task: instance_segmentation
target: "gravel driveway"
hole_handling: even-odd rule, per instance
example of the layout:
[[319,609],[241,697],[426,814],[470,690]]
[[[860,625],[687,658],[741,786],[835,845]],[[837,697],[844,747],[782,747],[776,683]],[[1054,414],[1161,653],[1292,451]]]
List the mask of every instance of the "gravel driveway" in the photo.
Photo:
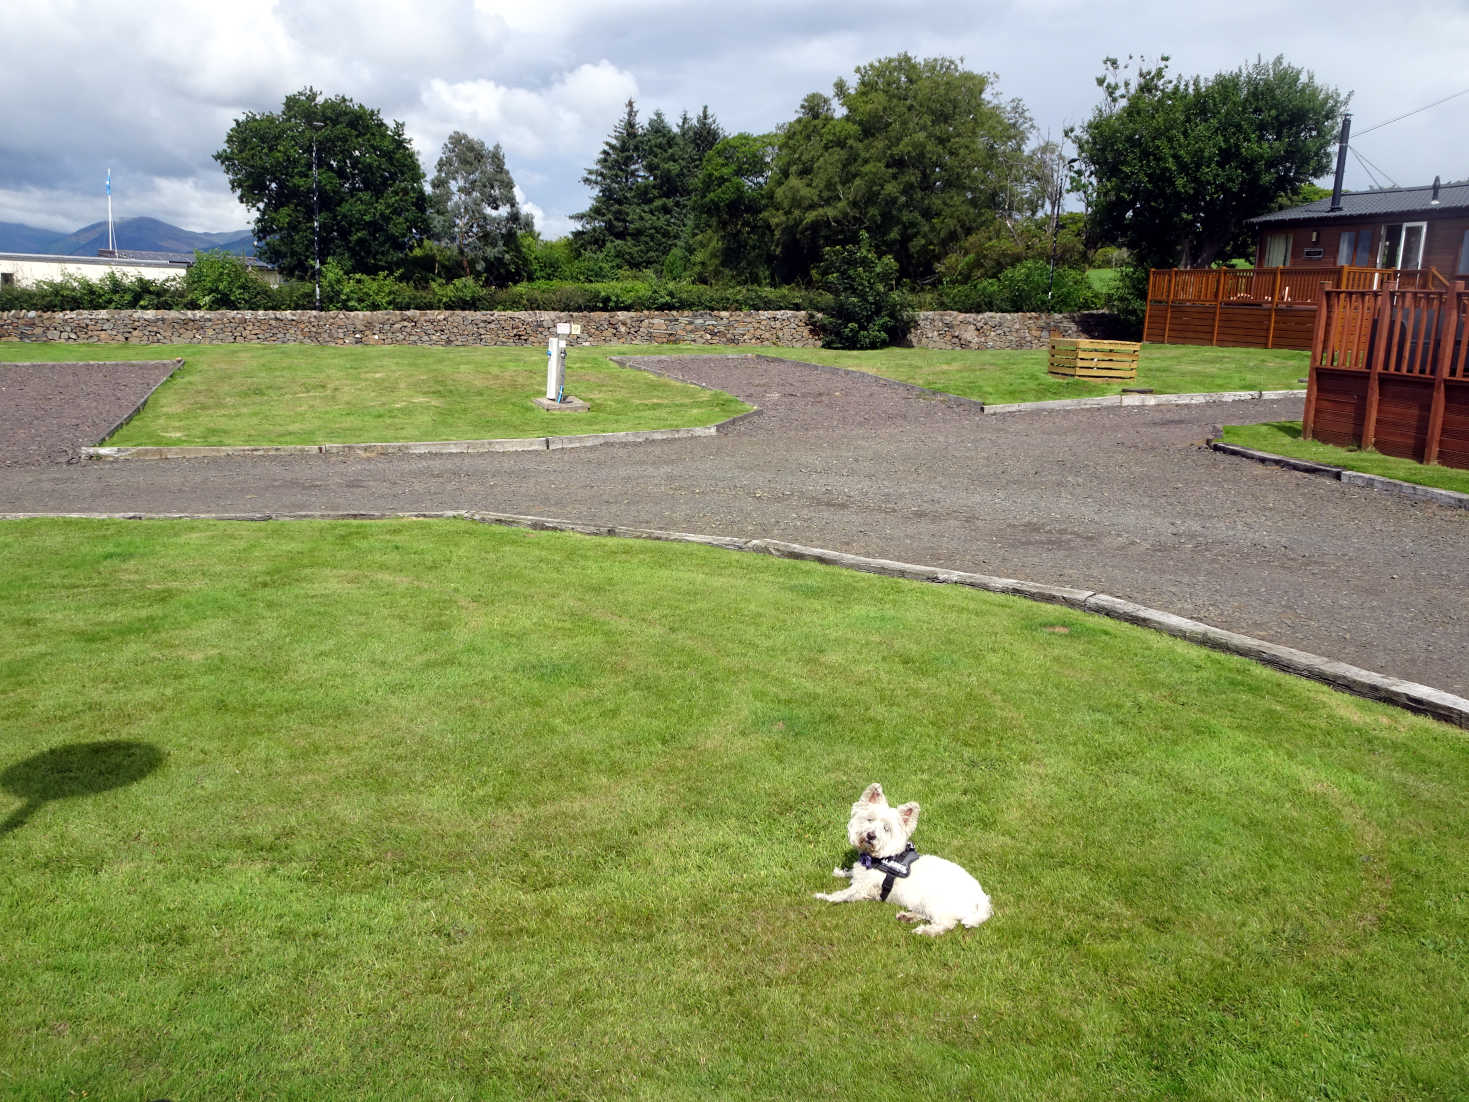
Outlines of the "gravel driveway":
[[144,511],[153,512],[484,510],[749,538],[769,537],[858,554],[1098,590],[1192,618],[1469,697],[1469,514],[1215,454],[1203,444],[1217,424],[1300,418],[1301,400],[984,415],[976,407],[868,376],[755,357],[650,357],[635,364],[735,394],[765,411],[714,437],[541,452],[363,458],[323,456],[7,465],[0,422],[0,512]]

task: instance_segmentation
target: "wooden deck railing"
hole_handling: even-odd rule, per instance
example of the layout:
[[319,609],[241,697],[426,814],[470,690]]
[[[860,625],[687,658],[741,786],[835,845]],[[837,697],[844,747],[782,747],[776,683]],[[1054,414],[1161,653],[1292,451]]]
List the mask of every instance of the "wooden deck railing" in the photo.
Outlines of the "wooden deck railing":
[[[1462,282],[1440,289],[1385,287],[1376,290],[1322,289],[1316,319],[1302,435],[1334,444],[1376,449],[1391,455],[1469,468],[1469,312],[1469,291]],[[1448,282],[1430,269],[1423,283]]]
[[1205,269],[1155,269],[1150,272],[1147,315],[1144,330],[1144,340],[1168,343],[1307,349],[1311,344],[1317,296],[1323,286],[1340,289],[1374,290],[1390,286],[1407,289],[1447,288],[1450,282],[1433,268],[1405,270],[1347,266],[1303,268]]

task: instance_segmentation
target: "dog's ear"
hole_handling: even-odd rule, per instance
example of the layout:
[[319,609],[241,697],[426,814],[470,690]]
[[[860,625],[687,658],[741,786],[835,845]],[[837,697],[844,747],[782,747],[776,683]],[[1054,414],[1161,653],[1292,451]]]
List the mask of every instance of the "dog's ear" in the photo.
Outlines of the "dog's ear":
[[860,803],[871,804],[886,804],[885,795],[880,783],[874,782],[864,791],[859,801]]
[[896,809],[905,829],[911,834],[916,827],[918,821],[920,806],[917,802],[909,802]]

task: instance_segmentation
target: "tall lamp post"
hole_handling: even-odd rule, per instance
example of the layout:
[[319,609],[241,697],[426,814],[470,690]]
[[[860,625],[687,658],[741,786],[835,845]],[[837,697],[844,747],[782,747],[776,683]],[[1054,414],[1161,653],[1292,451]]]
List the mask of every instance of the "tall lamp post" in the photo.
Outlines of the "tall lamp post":
[[324,124],[320,121],[313,121],[311,125],[312,129],[312,188],[313,210],[313,243],[315,308],[318,313],[321,309],[319,241],[319,204],[317,136]]

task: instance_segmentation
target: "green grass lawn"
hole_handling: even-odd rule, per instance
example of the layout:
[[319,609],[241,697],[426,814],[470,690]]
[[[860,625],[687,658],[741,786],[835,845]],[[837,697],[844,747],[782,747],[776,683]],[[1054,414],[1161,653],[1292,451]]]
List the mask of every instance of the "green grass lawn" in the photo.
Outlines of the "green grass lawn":
[[[1469,758],[1464,732],[1105,619],[992,595],[702,548],[503,530],[445,521],[238,524],[44,520],[0,524],[0,993],[0,1094],[7,1098],[714,1098],[1448,1098],[1469,1082],[1469,846],[1462,819]],[[924,805],[917,843],[970,867],[993,897],[997,915],[979,930],[915,939],[884,904],[825,905],[850,803],[870,780]]]
[[749,408],[729,396],[622,369],[606,361],[610,355],[761,354],[846,367],[993,404],[1118,394],[1124,385],[1150,387],[1160,393],[1299,388],[1306,369],[1306,352],[1145,344],[1136,383],[1089,381],[1048,376],[1043,350],[955,351],[892,348],[868,353],[758,346],[640,345],[572,348],[568,354],[568,391],[593,404],[587,415],[547,414],[529,404],[544,391],[544,353],[535,349],[500,348],[348,347],[300,345],[176,345],[0,343],[0,360],[186,359],[183,367],[154,395],[143,412],[106,442],[115,445],[299,444],[505,438],[709,425]]
[[1140,352],[1138,378],[1134,381],[1099,381],[1049,376],[1046,350],[955,351],[904,349],[841,353],[801,349],[798,358],[853,368],[944,392],[996,404],[1119,394],[1123,387],[1149,387],[1162,394],[1264,389],[1302,389],[1304,384],[1296,381],[1306,375],[1308,353],[1288,350],[1264,350],[1145,344]]
[[599,350],[569,350],[566,391],[592,404],[586,414],[547,413],[530,402],[545,393],[545,350],[518,348],[343,347],[304,345],[0,344],[0,358],[11,360],[185,359],[184,365],[152,396],[143,412],[106,441],[111,445],[265,445],[515,438],[711,425],[750,408],[728,395],[667,380],[610,364]]
[[1417,463],[1411,460],[1388,456],[1374,450],[1338,447],[1302,438],[1302,424],[1298,420],[1241,426],[1223,426],[1221,436],[1224,441],[1274,454],[1288,456],[1431,487],[1469,493],[1469,470]]
[[1123,387],[1150,387],[1159,393],[1185,393],[1248,390],[1304,389],[1308,352],[1147,344],[1142,347],[1137,381],[1096,381],[1049,376],[1046,350],[943,350],[894,348],[865,352],[836,351],[816,348],[738,347],[676,345],[604,347],[600,350],[609,355],[714,354],[762,354],[859,370],[947,393],[995,404],[1120,394]]

